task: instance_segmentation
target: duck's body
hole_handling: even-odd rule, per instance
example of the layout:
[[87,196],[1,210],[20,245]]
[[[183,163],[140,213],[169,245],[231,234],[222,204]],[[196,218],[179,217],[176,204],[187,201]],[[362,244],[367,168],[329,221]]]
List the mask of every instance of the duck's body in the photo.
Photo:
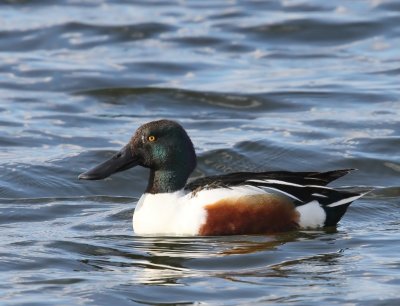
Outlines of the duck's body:
[[272,233],[304,228],[316,228],[336,225],[352,202],[363,195],[336,190],[325,186],[330,182],[348,173],[352,169],[338,170],[327,172],[287,172],[283,171],[267,172],[240,172],[217,176],[201,178],[186,185],[188,177],[195,167],[196,159],[192,143],[183,128],[173,121],[161,120],[146,124],[139,128],[129,144],[109,160],[80,176],[81,179],[102,179],[116,172],[125,170],[136,165],[140,165],[150,168],[150,177],[147,189],[138,202],[133,217],[133,227],[136,234],[151,235],[223,235]]
[[[185,186],[185,189],[169,193],[143,194],[136,207],[133,217],[133,227],[135,232],[139,234],[158,235],[225,235],[270,233],[286,231],[301,228],[316,228],[335,225],[340,219],[351,202],[362,195],[340,191],[324,186],[327,179],[335,179],[351,170],[340,170],[325,173],[301,173],[279,172],[249,173],[237,173],[224,176],[203,178]],[[243,181],[232,185],[224,185],[223,180],[228,181],[232,176],[243,177]],[[304,181],[307,185],[295,183],[290,181]],[[211,184],[199,185],[207,182]]]
[[182,191],[160,194],[144,194],[139,201],[133,216],[133,227],[135,232],[139,234],[190,235],[218,235],[263,233],[294,229],[299,216],[294,206],[289,202],[272,194],[262,193],[244,188],[229,189],[225,188],[206,190],[195,193]]

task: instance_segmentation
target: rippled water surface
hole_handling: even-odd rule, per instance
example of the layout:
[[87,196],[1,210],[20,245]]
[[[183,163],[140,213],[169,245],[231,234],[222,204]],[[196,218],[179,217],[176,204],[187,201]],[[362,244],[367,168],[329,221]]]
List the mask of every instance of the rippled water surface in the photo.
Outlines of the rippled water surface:
[[[0,305],[28,305],[243,304],[354,305],[397,305],[400,301],[400,36],[400,3],[394,0],[316,1],[128,1],[76,0],[54,1],[8,0],[0,3],[0,256]],[[127,142],[135,129],[142,123],[159,118],[177,119],[187,129],[195,144],[200,159],[194,177],[232,171],[282,169],[298,171],[311,171],[350,167],[360,169],[333,184],[355,188],[375,187],[374,191],[353,204],[336,229],[293,232],[267,236],[199,237],[141,237],[132,232],[131,215],[147,181],[147,170],[137,168],[98,182],[78,181],[77,175],[110,155]]]

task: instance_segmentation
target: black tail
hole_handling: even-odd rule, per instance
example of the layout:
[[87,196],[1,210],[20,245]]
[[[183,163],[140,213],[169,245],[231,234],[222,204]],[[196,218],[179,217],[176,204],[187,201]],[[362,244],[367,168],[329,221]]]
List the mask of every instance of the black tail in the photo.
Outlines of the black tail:
[[329,204],[321,205],[321,206],[324,210],[326,214],[326,219],[324,225],[325,226],[335,226],[340,220],[347,210],[347,209],[351,203],[364,195],[364,193],[360,194],[361,193],[341,192],[342,196],[343,197],[339,200],[335,202]]

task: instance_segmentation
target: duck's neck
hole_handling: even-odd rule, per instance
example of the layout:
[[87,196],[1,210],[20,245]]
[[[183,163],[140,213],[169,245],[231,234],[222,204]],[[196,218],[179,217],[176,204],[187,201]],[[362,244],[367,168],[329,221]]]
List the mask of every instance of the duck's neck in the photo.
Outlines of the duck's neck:
[[156,194],[159,193],[169,193],[177,191],[183,189],[186,184],[188,178],[190,174],[182,173],[176,171],[170,170],[158,170],[156,171],[151,168],[150,173],[149,181],[146,189],[146,193]]

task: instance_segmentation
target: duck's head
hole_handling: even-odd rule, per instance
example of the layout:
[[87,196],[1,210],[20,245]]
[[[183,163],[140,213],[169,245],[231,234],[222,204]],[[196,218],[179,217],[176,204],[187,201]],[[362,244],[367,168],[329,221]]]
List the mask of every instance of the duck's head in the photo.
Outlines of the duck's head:
[[183,127],[174,121],[166,120],[159,120],[147,123],[139,127],[128,144],[110,158],[97,166],[79,175],[79,179],[92,180],[98,180],[106,178],[113,174],[139,165],[150,169],[151,171],[149,183],[146,192],[154,193],[175,191],[183,188],[190,174],[194,169],[196,165],[196,154],[192,142]]

